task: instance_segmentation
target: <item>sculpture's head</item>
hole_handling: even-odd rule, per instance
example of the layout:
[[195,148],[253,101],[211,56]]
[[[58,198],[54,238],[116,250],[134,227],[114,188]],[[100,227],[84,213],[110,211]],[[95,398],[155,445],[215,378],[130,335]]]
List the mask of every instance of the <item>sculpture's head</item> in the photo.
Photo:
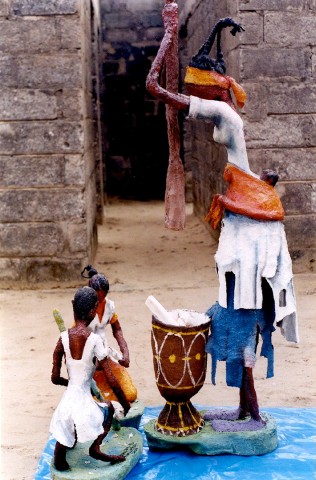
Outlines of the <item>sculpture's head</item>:
[[[88,278],[89,280],[89,286],[95,290],[97,292],[98,298],[100,302],[104,300],[104,299],[108,293],[109,289],[109,282],[105,275],[98,273],[96,269],[91,265],[89,265],[85,267],[81,273],[82,278]],[[86,272],[87,270],[88,275],[84,275],[85,270]]]
[[74,297],[73,304],[73,308],[75,320],[84,320],[87,325],[92,321],[96,314],[97,308],[99,303],[97,294],[92,288],[88,287],[84,287],[77,290]]
[[[221,29],[228,27],[233,27],[230,34],[234,35],[244,29],[232,19],[227,17],[227,18],[219,20],[213,28],[211,33],[208,39],[202,46],[197,54],[193,56],[187,68],[185,79],[186,88],[189,94],[206,99],[224,101],[234,108],[235,108],[230,91],[231,88],[236,98],[237,105],[241,108],[244,104],[246,99],[246,94],[243,88],[231,77],[225,75],[226,67],[221,50]],[[216,37],[217,35],[217,52],[216,59],[210,58],[210,52]]]

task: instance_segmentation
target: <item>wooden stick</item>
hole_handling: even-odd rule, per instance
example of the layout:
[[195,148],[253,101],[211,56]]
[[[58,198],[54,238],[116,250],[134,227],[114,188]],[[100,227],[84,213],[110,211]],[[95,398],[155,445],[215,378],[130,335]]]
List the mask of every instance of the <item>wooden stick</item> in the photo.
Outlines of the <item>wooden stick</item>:
[[[166,114],[168,134],[169,150],[169,162],[166,181],[165,204],[165,227],[175,230],[183,230],[185,225],[185,177],[183,165],[180,156],[180,136],[178,116],[178,111],[174,106],[166,104]],[[166,72],[166,90],[172,93],[177,93],[179,85],[179,70],[178,47],[178,6],[175,1],[171,3],[167,0],[165,2],[165,8],[175,8],[175,4],[177,11],[173,21],[176,22],[175,34],[167,51],[165,60]]]
[[[183,165],[180,156],[180,136],[178,118],[178,110],[173,106],[167,103],[166,108],[166,113],[169,149],[169,162],[166,181],[165,204],[165,227],[175,230],[180,230],[184,229],[185,223],[185,175]],[[178,5],[174,1],[165,0],[165,9],[174,9],[174,34],[170,45],[166,53],[165,61],[166,73],[166,91],[173,93],[178,93],[179,73],[178,48]]]

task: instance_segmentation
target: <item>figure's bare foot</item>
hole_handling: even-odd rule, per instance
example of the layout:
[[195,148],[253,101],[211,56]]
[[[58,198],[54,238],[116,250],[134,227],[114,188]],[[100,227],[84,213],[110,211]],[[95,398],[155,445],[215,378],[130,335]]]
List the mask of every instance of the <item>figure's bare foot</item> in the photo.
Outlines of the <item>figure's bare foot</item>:
[[94,449],[90,447],[89,451],[89,455],[94,458],[98,460],[106,462],[111,462],[109,463],[113,464],[125,461],[125,456],[121,455],[108,455],[104,453],[99,449],[94,448]]
[[203,419],[207,421],[218,420],[232,421],[245,419],[250,414],[247,412],[245,412],[239,408],[234,410],[233,409],[229,409],[217,408],[219,409],[214,409],[210,410],[203,415]]
[[251,419],[244,421],[237,421],[217,420],[213,420],[211,423],[215,431],[220,432],[233,432],[252,431],[256,431],[262,429],[267,423],[261,419],[257,420]]
[[61,460],[59,461],[54,461],[54,465],[56,469],[56,470],[61,471],[65,471],[70,470],[70,467],[67,461],[65,460]]

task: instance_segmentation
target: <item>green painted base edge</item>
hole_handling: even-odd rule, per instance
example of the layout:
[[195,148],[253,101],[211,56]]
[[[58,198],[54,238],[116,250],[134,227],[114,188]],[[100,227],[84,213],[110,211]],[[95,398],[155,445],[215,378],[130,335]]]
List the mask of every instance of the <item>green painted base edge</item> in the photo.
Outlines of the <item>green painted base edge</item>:
[[141,418],[144,412],[145,406],[141,401],[137,399],[137,400],[132,403],[129,411],[125,417],[119,421],[119,424],[124,427],[130,427],[138,429],[140,424]]
[[142,454],[143,444],[142,436],[135,428],[123,427],[118,431],[111,430],[102,444],[101,449],[104,453],[115,455],[122,454],[126,456],[126,461],[112,465],[109,463],[96,460],[89,456],[88,451],[92,442],[81,444],[78,443],[74,448],[67,451],[67,460],[70,466],[70,470],[63,472],[57,471],[52,463],[51,470],[52,480],[123,480],[137,463]]
[[152,450],[170,450],[187,448],[199,455],[212,455],[229,454],[246,456],[263,455],[276,449],[278,445],[277,428],[276,423],[273,417],[266,413],[261,413],[261,417],[266,421],[265,427],[260,430],[254,431],[230,432],[216,432],[209,422],[205,422],[203,429],[198,433],[183,437],[178,437],[162,434],[156,431],[154,427],[156,420],[152,420],[144,426],[144,431],[146,435],[149,448]]

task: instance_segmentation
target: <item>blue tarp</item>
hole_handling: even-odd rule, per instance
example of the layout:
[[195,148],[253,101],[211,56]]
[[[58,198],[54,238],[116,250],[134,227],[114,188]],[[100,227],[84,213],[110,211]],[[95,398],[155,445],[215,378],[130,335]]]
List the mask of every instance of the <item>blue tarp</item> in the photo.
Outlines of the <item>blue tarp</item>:
[[[157,417],[163,407],[145,408],[140,430],[144,438],[144,444],[143,455],[135,467],[125,479],[130,480],[171,480],[187,480],[191,479],[200,480],[222,480],[226,479],[239,480],[309,480],[316,479],[316,408],[299,409],[295,408],[267,408],[262,410],[269,413],[276,419],[278,427],[279,447],[273,452],[259,457],[246,457],[231,455],[207,456],[199,456],[186,451],[152,452],[148,449],[146,438],[142,427],[150,420]],[[55,439],[49,438],[39,461],[34,480],[50,480],[50,465],[55,444]],[[208,408],[204,406],[199,406],[200,411]]]

